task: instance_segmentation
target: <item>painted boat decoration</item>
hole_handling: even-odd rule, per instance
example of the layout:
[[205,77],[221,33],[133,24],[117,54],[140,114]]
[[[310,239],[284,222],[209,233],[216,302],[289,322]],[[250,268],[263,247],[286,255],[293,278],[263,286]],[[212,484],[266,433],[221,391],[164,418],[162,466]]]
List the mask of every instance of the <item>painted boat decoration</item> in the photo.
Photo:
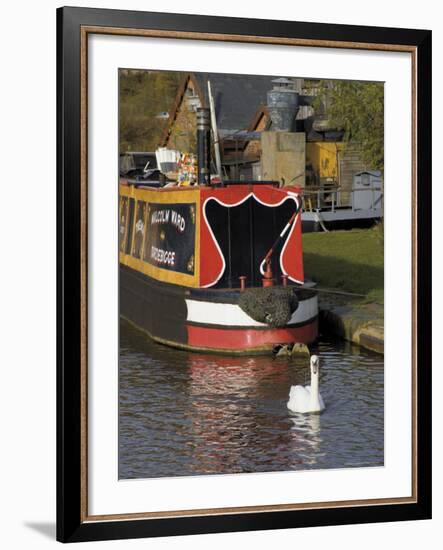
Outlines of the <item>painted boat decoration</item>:
[[154,188],[133,186],[123,179],[120,183],[119,241],[120,259],[120,314],[156,341],[183,349],[230,353],[258,353],[271,352],[281,346],[297,342],[309,344],[317,338],[318,312],[317,293],[313,290],[300,287],[304,282],[301,225],[301,202],[300,189],[296,187],[279,188],[274,182],[226,182],[221,186],[206,185]]

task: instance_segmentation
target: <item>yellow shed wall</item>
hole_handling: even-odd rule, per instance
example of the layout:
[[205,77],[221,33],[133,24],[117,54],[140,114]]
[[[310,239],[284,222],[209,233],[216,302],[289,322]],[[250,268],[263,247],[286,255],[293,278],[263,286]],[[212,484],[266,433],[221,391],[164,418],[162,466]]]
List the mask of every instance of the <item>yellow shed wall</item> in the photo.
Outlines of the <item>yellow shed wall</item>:
[[306,145],[306,165],[311,164],[313,169],[320,178],[331,178],[338,179],[338,170],[337,161],[339,146],[340,144],[333,142],[308,142]]

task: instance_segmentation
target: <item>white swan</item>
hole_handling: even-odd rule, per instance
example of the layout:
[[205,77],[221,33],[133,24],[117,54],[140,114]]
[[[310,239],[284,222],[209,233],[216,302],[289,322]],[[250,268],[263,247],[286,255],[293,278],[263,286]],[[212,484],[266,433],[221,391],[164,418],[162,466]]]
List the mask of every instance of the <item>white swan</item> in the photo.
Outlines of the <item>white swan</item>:
[[290,387],[289,400],[287,404],[288,409],[294,412],[302,413],[319,412],[325,409],[325,404],[319,392],[319,357],[315,355],[312,355],[310,360],[311,380],[311,385],[304,387],[299,385]]

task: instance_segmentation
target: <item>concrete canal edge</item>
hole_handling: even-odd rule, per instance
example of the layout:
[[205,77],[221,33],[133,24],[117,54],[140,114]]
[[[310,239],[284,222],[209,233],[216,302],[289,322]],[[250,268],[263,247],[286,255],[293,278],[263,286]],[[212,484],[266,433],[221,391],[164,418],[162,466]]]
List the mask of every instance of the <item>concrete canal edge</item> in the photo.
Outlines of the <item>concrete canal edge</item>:
[[319,316],[320,324],[320,331],[324,334],[342,338],[348,341],[352,342],[372,351],[383,354],[384,352],[384,325],[383,306],[376,304],[355,305],[339,305],[320,308]]

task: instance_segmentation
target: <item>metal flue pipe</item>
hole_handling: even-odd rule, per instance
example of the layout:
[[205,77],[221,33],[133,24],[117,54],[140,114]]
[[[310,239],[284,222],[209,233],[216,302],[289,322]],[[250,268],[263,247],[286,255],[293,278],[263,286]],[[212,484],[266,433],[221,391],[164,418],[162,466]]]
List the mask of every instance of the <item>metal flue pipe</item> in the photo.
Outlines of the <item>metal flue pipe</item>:
[[197,108],[197,139],[198,173],[198,185],[210,185],[210,162],[211,154],[210,131],[210,116],[209,109],[205,108]]

